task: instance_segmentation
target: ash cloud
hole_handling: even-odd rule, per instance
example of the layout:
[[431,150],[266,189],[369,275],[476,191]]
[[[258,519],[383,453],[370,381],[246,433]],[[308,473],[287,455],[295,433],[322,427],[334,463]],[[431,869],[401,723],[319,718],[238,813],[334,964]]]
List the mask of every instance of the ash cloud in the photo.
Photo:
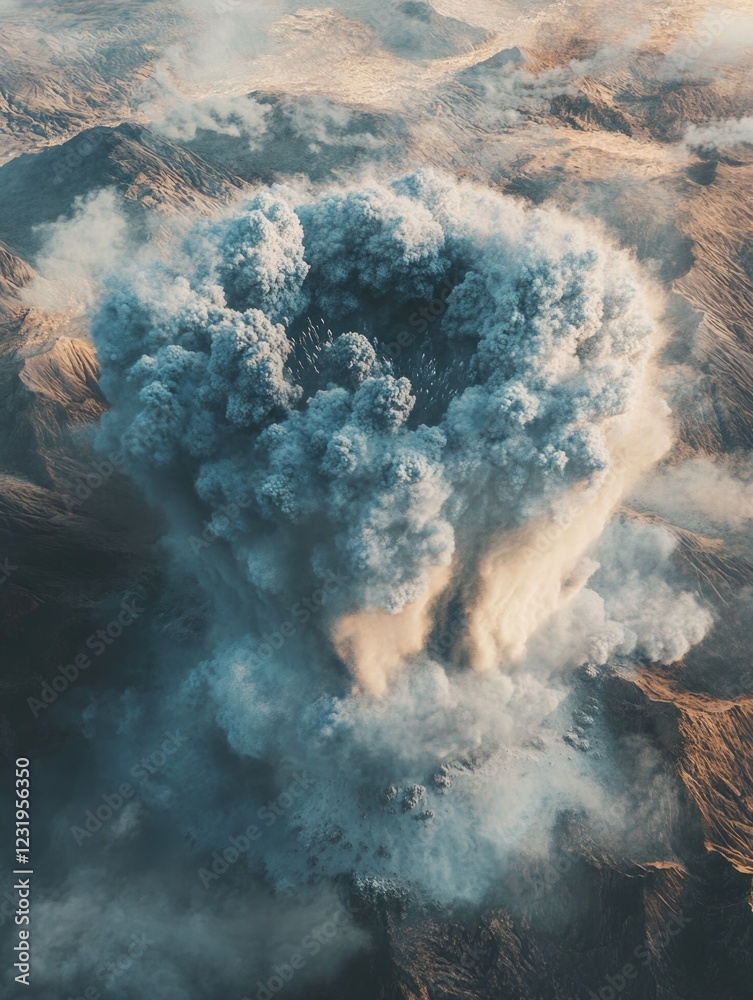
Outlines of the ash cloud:
[[[596,671],[614,655],[674,662],[705,635],[712,619],[673,567],[674,539],[660,529],[608,524],[616,504],[670,443],[666,413],[655,400],[652,357],[659,339],[650,288],[632,262],[588,229],[549,209],[532,211],[489,191],[424,171],[395,181],[314,195],[283,187],[261,191],[225,217],[196,224],[169,260],[134,263],[112,279],[91,321],[112,410],[103,421],[102,444],[124,448],[131,470],[171,522],[170,548],[182,572],[194,574],[214,606],[205,659],[171,680],[180,709],[223,731],[235,758],[280,772],[291,759],[310,773],[317,789],[287,816],[254,858],[276,888],[305,883],[313,867],[322,878],[349,877],[361,885],[412,888],[446,902],[483,897],[503,863],[526,841],[544,852],[551,823],[563,808],[600,814],[608,801],[609,765],[594,767],[567,747],[569,677],[584,662]],[[207,849],[257,805],[253,792],[229,815],[207,807],[179,817],[192,842]],[[394,362],[383,348],[402,329],[414,329],[418,342]],[[191,546],[189,524],[210,524],[209,536]],[[520,753],[533,732],[543,739],[539,751]],[[206,797],[186,785],[176,801]],[[439,303],[439,316],[429,324],[427,306]]]
[[[187,244],[200,265],[194,279],[165,273],[145,289],[142,275],[116,290],[94,319],[93,332],[105,367],[104,384],[116,407],[105,423],[107,435],[121,437],[134,457],[159,471],[192,465],[196,497],[210,507],[229,502],[247,485],[254,501],[228,535],[243,548],[243,570],[254,578],[253,537],[277,533],[293,538],[314,579],[341,566],[352,575],[351,607],[397,612],[426,592],[429,572],[448,565],[469,513],[477,519],[473,534],[482,539],[528,522],[573,483],[595,481],[610,468],[609,426],[627,414],[649,363],[654,325],[638,294],[637,276],[626,263],[611,277],[614,251],[593,249],[587,236],[552,213],[528,213],[513,203],[420,174],[387,187],[327,196],[294,206],[281,194],[259,194],[239,217],[197,228]],[[449,279],[455,283],[437,333],[417,357],[413,381],[378,353],[378,343],[391,341],[396,324],[411,317]],[[426,391],[435,359],[447,366],[442,395]],[[325,333],[306,329],[311,319],[329,324]],[[473,212],[484,209],[488,222],[472,224]]]

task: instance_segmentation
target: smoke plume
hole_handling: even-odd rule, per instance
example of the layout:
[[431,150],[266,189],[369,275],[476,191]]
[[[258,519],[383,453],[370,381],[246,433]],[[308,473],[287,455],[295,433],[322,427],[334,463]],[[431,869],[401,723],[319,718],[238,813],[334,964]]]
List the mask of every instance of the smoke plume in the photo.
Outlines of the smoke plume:
[[[169,520],[172,556],[214,602],[207,657],[174,680],[178,702],[222,729],[235,755],[284,772],[291,761],[305,767],[316,787],[296,808],[273,844],[259,847],[265,872],[274,886],[306,881],[311,870],[383,886],[415,886],[446,901],[482,895],[505,859],[525,840],[544,849],[550,824],[559,808],[604,809],[606,766],[590,768],[565,745],[569,676],[585,663],[592,671],[614,654],[674,662],[705,635],[712,617],[683,586],[673,560],[675,539],[660,527],[609,522],[616,505],[670,445],[667,412],[653,386],[653,356],[660,339],[653,292],[632,262],[592,231],[547,208],[533,211],[489,191],[424,171],[388,183],[312,195],[285,188],[261,191],[225,217],[197,224],[167,260],[137,261],[114,277],[91,322],[112,409],[103,421],[102,446],[123,448],[131,470]],[[216,844],[217,824],[194,813],[184,820],[196,844]],[[255,808],[252,792],[236,818]],[[535,732],[539,749],[521,752]]]

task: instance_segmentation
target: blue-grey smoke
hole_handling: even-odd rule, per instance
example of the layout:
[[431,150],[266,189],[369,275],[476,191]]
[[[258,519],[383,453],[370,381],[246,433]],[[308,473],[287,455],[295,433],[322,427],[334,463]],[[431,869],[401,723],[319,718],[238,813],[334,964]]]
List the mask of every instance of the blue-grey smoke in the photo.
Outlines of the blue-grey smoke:
[[[490,191],[422,171],[392,182],[313,196],[287,188],[261,191],[227,216],[195,225],[168,261],[137,261],[113,277],[91,323],[112,408],[103,421],[102,443],[125,449],[132,472],[167,515],[172,556],[214,602],[207,657],[172,676],[172,702],[223,731],[233,752],[289,779],[289,766],[304,767],[314,786],[249,857],[278,888],[302,884],[312,877],[349,875],[365,884],[413,886],[446,901],[479,897],[520,843],[545,847],[550,822],[561,808],[603,809],[610,765],[575,753],[564,740],[570,671],[588,662],[594,670],[614,655],[676,660],[705,634],[711,619],[692,594],[678,592],[671,564],[673,541],[660,529],[617,525],[603,534],[626,458],[623,441],[655,432],[630,430],[647,392],[658,334],[650,290],[630,260],[588,229],[548,209],[532,210]],[[488,646],[481,673],[476,649],[484,622],[506,602],[487,581],[519,566],[548,572],[547,588],[559,572],[554,602],[539,609],[514,656],[501,656],[502,642]],[[212,810],[193,809],[180,818],[193,842],[209,850],[233,823],[239,830],[261,805],[251,790],[220,821]],[[557,531],[546,538],[534,529],[549,519]],[[589,523],[590,497],[606,498]]]

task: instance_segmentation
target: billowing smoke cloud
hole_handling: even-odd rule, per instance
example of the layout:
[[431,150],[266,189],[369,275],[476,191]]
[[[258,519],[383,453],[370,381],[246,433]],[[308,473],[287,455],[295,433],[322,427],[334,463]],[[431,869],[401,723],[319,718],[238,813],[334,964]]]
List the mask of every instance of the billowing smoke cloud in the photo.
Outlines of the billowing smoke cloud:
[[[103,422],[103,444],[124,448],[130,466],[171,521],[171,549],[183,569],[194,573],[216,604],[207,658],[184,677],[178,699],[192,716],[208,713],[239,757],[282,771],[299,761],[316,785],[259,853],[272,885],[299,884],[316,873],[354,876],[362,885],[417,885],[440,899],[477,898],[521,842],[545,847],[549,822],[560,808],[602,809],[606,766],[591,771],[563,740],[572,723],[567,676],[586,663],[593,675],[613,654],[674,662],[702,637],[712,622],[673,567],[674,539],[661,528],[624,523],[605,529],[618,501],[660,457],[669,444],[666,415],[652,388],[652,357],[658,338],[650,290],[628,258],[553,210],[530,211],[489,191],[421,172],[387,184],[311,196],[288,189],[261,191],[226,218],[199,223],[168,262],[136,263],[113,279],[92,324],[112,410]],[[184,821],[194,844],[216,846],[218,817],[210,810],[194,810]],[[236,805],[238,823],[255,806],[250,800]],[[571,746],[590,746],[582,731],[568,736]]]
[[668,531],[653,525],[633,525],[616,522],[607,529],[596,550],[600,565],[591,582],[593,595],[603,596],[604,620],[601,630],[593,630],[590,654],[592,661],[605,663],[610,656],[637,652],[648,660],[671,663],[684,657],[691,647],[702,640],[712,625],[712,616],[708,609],[699,606],[694,594],[674,589],[669,562],[678,544]]

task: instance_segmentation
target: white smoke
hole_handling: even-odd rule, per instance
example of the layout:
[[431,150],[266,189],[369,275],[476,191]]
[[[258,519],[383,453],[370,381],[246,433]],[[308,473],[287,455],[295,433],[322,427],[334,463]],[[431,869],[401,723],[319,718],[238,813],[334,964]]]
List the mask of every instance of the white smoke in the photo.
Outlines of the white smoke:
[[73,217],[66,222],[50,224],[40,228],[46,241],[37,261],[38,273],[30,285],[21,290],[20,297],[28,305],[56,313],[71,312],[82,313],[95,303],[99,290],[99,282],[124,252],[128,243],[127,222],[117,195],[111,189],[101,189],[84,198],[77,198],[73,208]]
[[701,126],[691,126],[685,133],[684,142],[687,147],[707,150],[730,147],[740,144],[753,144],[753,116],[735,120],[711,122]]
[[699,456],[678,464],[663,468],[647,479],[642,485],[637,498],[643,509],[654,511],[673,523],[689,530],[704,533],[717,533],[725,530],[742,531],[753,517],[753,486],[750,460]]
[[265,133],[267,109],[253,98],[243,95],[221,94],[207,97],[202,100],[186,93],[174,76],[167,64],[161,63],[155,67],[152,75],[143,87],[144,97],[139,107],[139,113],[145,117],[153,129],[169,138],[184,141],[192,140],[200,129],[236,137],[246,135],[252,145]]

